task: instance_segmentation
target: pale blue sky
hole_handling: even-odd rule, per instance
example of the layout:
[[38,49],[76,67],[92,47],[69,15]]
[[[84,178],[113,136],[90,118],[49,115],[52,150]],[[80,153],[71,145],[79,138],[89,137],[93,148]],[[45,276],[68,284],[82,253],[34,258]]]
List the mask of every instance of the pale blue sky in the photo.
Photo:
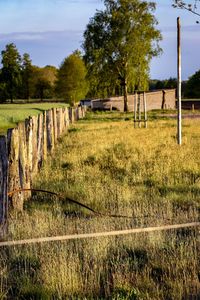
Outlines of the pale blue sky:
[[[4,49],[7,43],[14,42],[21,53],[28,52],[32,59],[33,64],[43,66],[48,64],[58,66],[66,56],[76,49],[80,49],[83,38],[82,34],[89,20],[94,14],[96,10],[103,8],[103,0],[0,0],[0,51]],[[171,8],[172,0],[156,0],[157,5],[156,16],[159,22],[158,28],[162,30],[163,38],[161,45],[164,52],[161,57],[153,59],[151,66],[151,78],[162,78],[176,77],[176,18],[180,15],[182,24],[182,42],[183,48],[182,52],[183,62],[183,78],[186,79],[196,71],[200,69],[200,57],[199,53],[200,43],[200,26],[194,22],[198,19],[189,12]]]

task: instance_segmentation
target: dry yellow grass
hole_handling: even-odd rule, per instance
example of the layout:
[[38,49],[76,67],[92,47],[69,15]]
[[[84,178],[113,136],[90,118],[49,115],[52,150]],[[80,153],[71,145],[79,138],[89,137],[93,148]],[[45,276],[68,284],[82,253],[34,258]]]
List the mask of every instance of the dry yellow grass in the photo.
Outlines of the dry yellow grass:
[[[72,126],[66,136],[60,141],[54,154],[48,161],[34,182],[35,187],[58,192],[82,202],[100,212],[127,215],[133,218],[120,218],[98,217],[78,206],[44,195],[37,195],[25,205],[24,213],[13,213],[9,226],[9,237],[14,239],[67,234],[104,231],[165,224],[195,221],[199,220],[200,202],[200,161],[199,157],[200,141],[200,120],[183,120],[183,146],[176,145],[176,120],[154,120],[148,124],[148,129],[133,129],[133,121],[121,119],[124,115],[114,114],[90,114],[87,119]],[[7,294],[10,298],[21,299],[178,299],[187,299],[200,296],[199,276],[200,272],[198,230],[190,229],[164,232],[76,241],[50,243],[39,245],[13,247],[8,252],[6,248],[1,254],[0,295]],[[18,280],[13,278],[13,271],[18,272]]]

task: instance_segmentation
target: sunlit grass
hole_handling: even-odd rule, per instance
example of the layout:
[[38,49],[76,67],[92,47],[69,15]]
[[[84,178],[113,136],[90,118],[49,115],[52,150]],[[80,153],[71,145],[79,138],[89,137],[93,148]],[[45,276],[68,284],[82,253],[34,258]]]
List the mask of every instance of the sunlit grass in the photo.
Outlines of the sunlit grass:
[[16,127],[17,122],[23,121],[30,116],[38,115],[39,114],[48,109],[55,107],[57,108],[62,107],[66,107],[66,104],[60,103],[52,103],[48,102],[50,103],[37,103],[17,104],[0,104],[0,134],[5,134],[7,129],[10,128]]
[[[81,202],[106,215],[111,214],[128,216],[132,218],[111,218],[107,216],[96,216],[85,209],[47,195],[34,195],[31,201],[25,203],[25,210],[21,213],[12,213],[9,225],[8,239],[19,239],[67,234],[95,232],[198,221],[200,208],[200,161],[199,157],[200,141],[200,120],[183,120],[183,146],[176,145],[176,120],[158,120],[148,122],[148,128],[134,129],[132,114],[106,113],[89,114],[86,119],[71,126],[69,132],[59,142],[53,156],[49,158],[34,183],[34,187],[57,192]],[[200,272],[198,229],[181,229],[144,234],[50,243],[39,245],[13,247],[8,250],[4,249],[1,254],[0,295],[8,294],[11,299],[162,299],[198,299],[200,292],[199,280]]]

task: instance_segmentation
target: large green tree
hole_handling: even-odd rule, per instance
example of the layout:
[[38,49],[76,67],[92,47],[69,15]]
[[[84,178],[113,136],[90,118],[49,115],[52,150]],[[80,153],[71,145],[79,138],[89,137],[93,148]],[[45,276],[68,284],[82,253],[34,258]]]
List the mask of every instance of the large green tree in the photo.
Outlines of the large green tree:
[[1,70],[1,81],[5,86],[5,90],[8,95],[12,103],[15,96],[16,98],[21,79],[21,57],[16,47],[12,42],[11,44],[7,44],[5,50],[1,51],[2,59],[2,64],[3,66]]
[[101,11],[97,11],[93,18],[91,18],[84,33],[84,39],[83,48],[85,52],[85,59],[88,69],[88,77],[93,89],[101,87],[103,83],[111,88],[115,86],[121,85],[123,89],[124,99],[124,111],[128,111],[128,106],[127,95],[128,89],[146,89],[148,84],[149,70],[149,64],[152,57],[159,54],[161,50],[158,43],[161,39],[161,35],[158,29],[156,29],[157,22],[153,14],[155,8],[155,4],[150,2],[137,0],[104,0],[105,10]]
[[76,102],[85,97],[85,96],[87,92],[87,83],[85,78],[86,76],[86,68],[80,53],[79,51],[75,51],[75,52],[66,58],[65,59],[62,63],[58,71],[56,86],[56,93],[59,97],[64,99],[69,103],[72,105]]
[[22,98],[27,100],[30,98],[31,88],[31,79],[33,75],[33,69],[32,62],[28,53],[24,53],[23,57],[22,58],[22,69],[21,73],[22,77],[21,94]]
[[42,68],[37,67],[35,70],[35,97],[39,98],[42,100],[41,101],[45,98],[49,99],[52,98],[53,98],[54,94],[55,84],[57,76],[57,71],[56,67],[48,65]]

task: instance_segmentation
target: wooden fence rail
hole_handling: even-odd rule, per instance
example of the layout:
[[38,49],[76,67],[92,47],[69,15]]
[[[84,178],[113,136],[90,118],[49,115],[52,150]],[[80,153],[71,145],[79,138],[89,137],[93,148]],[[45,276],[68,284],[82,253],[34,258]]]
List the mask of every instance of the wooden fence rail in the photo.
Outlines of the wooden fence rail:
[[5,226],[8,213],[8,201],[14,209],[22,210],[24,201],[30,197],[30,192],[14,195],[8,199],[8,192],[19,189],[30,189],[35,175],[37,174],[47,156],[47,153],[52,153],[58,139],[68,128],[69,124],[82,118],[85,116],[85,110],[82,106],[75,108],[54,108],[36,116],[30,117],[23,122],[19,123],[16,128],[8,129],[6,136],[0,136],[0,236],[4,234]]
[[87,233],[68,235],[60,236],[42,237],[30,239],[5,241],[0,242],[0,247],[11,246],[23,245],[30,244],[39,243],[61,241],[73,240],[91,238],[98,238],[103,237],[116,236],[134,234],[147,233],[159,231],[174,230],[191,227],[198,227],[200,226],[200,222],[191,222],[193,223],[178,224],[166,225],[154,227],[138,228],[128,229],[115,231],[103,232]]

